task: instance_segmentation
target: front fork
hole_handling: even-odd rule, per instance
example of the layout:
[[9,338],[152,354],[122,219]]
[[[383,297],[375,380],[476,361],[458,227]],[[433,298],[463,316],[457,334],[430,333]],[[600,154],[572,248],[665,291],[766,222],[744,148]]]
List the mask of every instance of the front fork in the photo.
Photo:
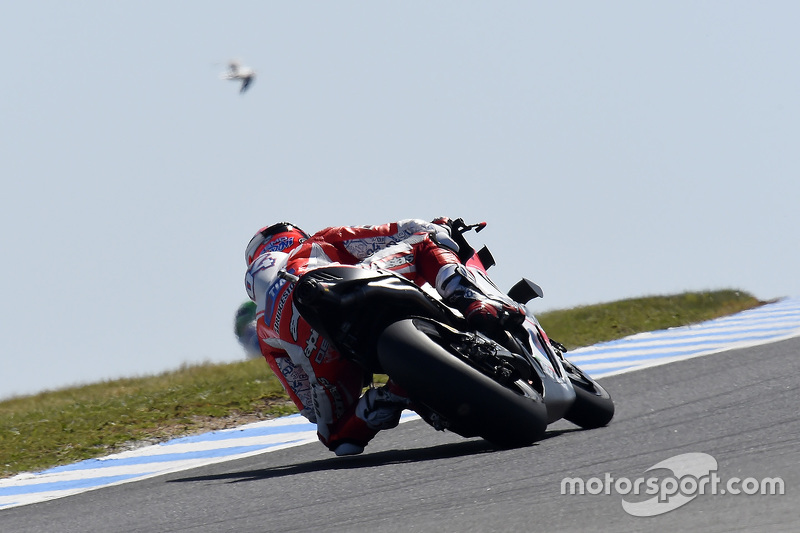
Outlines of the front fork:
[[557,354],[554,346],[533,315],[529,314],[523,325],[529,336],[530,344],[532,348],[527,355],[533,361],[533,365],[542,382],[543,390],[542,394],[548,415],[548,423],[551,423],[563,417],[575,400],[575,392],[562,362],[560,350]]

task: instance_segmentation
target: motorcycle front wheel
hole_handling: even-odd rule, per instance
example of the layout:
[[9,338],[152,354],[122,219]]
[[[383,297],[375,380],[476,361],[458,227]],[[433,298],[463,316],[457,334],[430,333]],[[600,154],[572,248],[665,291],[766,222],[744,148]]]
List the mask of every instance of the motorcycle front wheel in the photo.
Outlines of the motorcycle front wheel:
[[564,367],[576,393],[576,399],[570,408],[564,416],[565,419],[585,429],[593,429],[608,425],[615,413],[615,405],[608,391],[574,364],[568,361],[564,361]]
[[414,404],[420,405],[445,419],[460,434],[477,435],[494,444],[503,447],[527,446],[543,437],[547,424],[547,412],[541,397],[534,389],[519,381],[506,387],[471,366],[449,351],[447,347],[439,344],[418,327],[419,321],[424,323],[424,319],[405,319],[392,324],[383,331],[378,339],[377,355],[384,372],[406,391]]

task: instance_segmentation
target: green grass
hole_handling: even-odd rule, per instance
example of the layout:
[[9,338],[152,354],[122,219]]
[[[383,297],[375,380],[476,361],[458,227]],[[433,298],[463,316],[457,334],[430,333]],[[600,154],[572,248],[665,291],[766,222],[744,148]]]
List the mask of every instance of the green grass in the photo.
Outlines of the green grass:
[[133,447],[136,443],[165,441],[173,437],[203,430],[224,428],[245,422],[292,413],[296,410],[263,360],[251,360],[229,364],[187,366],[175,371],[156,376],[117,380],[14,398],[0,402],[0,478],[20,472],[37,470],[105,455]]
[[[296,410],[263,360],[251,360],[229,364],[209,364],[190,366],[156,376],[117,380],[14,398],[0,402],[0,477],[7,477],[20,472],[35,471],[121,451],[145,443],[160,442],[178,436],[239,425],[243,423],[294,413]],[[727,290],[634,299],[543,313],[537,316],[550,336],[571,348],[619,338],[635,333],[694,323],[727,315],[762,304],[750,294],[739,291]]]

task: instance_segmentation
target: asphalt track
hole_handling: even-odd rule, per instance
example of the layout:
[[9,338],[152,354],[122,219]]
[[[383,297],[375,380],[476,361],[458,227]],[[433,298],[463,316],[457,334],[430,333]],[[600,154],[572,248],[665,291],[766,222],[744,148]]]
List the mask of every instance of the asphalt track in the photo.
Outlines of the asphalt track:
[[[550,427],[545,440],[523,449],[497,450],[477,438],[468,440],[434,430],[419,420],[380,434],[361,457],[335,458],[315,443],[116,486],[0,512],[0,532],[343,531],[595,531],[797,531],[800,501],[800,425],[798,407],[800,337],[789,340],[686,360],[601,379],[617,401],[617,416],[607,428],[585,431],[563,421]],[[677,509],[647,517],[630,516],[622,507],[622,500],[641,501],[650,496],[619,495],[612,482],[609,493],[561,494],[564,477],[594,480],[667,476],[663,470],[647,471],[651,466],[675,456],[696,452],[708,454],[719,463],[716,473],[721,480],[780,478],[785,486],[783,495],[699,494]]]

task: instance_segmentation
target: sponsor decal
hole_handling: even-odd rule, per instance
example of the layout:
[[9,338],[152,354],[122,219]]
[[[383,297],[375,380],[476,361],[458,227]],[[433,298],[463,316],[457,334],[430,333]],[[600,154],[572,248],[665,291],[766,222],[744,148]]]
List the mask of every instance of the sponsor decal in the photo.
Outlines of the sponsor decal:
[[281,280],[271,288],[268,294],[268,300],[272,300],[273,302],[279,291],[283,289],[278,302],[273,323],[273,328],[276,334],[280,335],[280,322],[286,302],[291,294],[293,289],[293,284],[287,284],[286,280]]
[[344,245],[346,250],[352,255],[357,258],[362,259],[372,256],[372,255],[396,243],[395,241],[387,237],[378,236],[376,237],[345,241]]
[[298,337],[298,326],[300,314],[295,305],[293,300],[292,305],[292,315],[290,321],[290,332],[293,340],[297,343]]
[[323,338],[321,343],[320,348],[314,360],[318,364],[323,363],[328,357],[328,353],[330,345],[327,339]]
[[399,269],[408,265],[413,264],[415,258],[413,254],[408,254],[403,253],[388,257],[377,262],[378,266],[391,270],[395,269]]
[[319,333],[311,329],[311,334],[307,340],[304,352],[305,357],[310,359],[311,355],[316,348],[316,344],[319,338]]
[[271,251],[275,251],[279,252],[284,250],[292,246],[294,242],[294,237],[281,236],[273,240],[266,245],[265,249]]

